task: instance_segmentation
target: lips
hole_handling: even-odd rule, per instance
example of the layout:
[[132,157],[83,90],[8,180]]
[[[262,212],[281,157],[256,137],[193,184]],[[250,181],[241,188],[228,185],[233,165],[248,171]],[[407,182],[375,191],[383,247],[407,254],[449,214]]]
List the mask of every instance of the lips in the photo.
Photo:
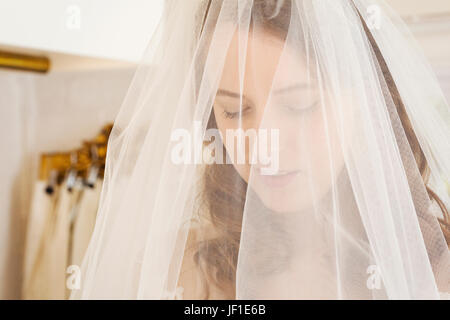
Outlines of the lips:
[[276,174],[270,175],[264,174],[261,170],[261,168],[255,168],[255,173],[256,179],[261,180],[266,186],[275,188],[279,188],[284,187],[288,185],[294,181],[299,175],[301,171],[299,170],[279,170]]

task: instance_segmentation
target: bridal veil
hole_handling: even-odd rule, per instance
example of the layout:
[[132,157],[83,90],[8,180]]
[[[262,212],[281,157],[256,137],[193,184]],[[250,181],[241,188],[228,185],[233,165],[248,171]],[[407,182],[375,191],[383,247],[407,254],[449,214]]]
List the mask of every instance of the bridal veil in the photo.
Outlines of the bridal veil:
[[437,299],[450,290],[450,257],[446,239],[449,233],[450,131],[450,110],[434,75],[403,22],[382,0],[180,0],[166,2],[166,12],[138,70],[111,133],[104,182],[95,229],[82,266],[80,290],[72,292],[72,298],[91,299]]

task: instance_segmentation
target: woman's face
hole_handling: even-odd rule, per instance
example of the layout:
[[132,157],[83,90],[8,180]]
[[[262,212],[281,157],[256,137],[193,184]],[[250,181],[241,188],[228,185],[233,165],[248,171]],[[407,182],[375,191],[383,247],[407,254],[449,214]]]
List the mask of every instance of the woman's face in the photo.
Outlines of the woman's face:
[[[240,40],[242,53],[242,42],[236,32],[229,48],[213,109],[218,128],[222,135],[227,153],[230,157],[236,170],[269,209],[279,212],[289,212],[300,211],[311,207],[328,192],[333,180],[343,167],[343,159],[337,135],[335,122],[327,105],[324,101],[325,97],[313,71],[309,74],[300,48],[295,48],[268,32],[250,33],[245,55],[239,53]],[[255,146],[255,140],[246,139],[245,163],[237,163],[237,140],[228,138],[226,130],[250,130],[265,129],[269,140],[265,141],[258,135],[259,145]],[[273,160],[278,157],[277,170],[272,174],[267,175],[263,169],[271,165],[259,161],[250,163],[250,157],[255,152],[264,152],[261,148],[261,139]],[[277,130],[279,135],[277,148],[277,139],[270,139],[272,130]]]

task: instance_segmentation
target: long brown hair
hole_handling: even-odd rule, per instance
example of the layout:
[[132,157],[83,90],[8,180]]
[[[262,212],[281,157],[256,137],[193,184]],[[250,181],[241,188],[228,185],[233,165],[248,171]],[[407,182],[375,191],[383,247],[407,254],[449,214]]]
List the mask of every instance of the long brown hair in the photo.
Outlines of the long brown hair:
[[[241,232],[243,212],[246,198],[247,184],[231,164],[214,164],[206,166],[201,197],[204,205],[217,232],[217,236],[212,239],[198,241],[194,258],[198,266],[203,272],[205,280],[205,294],[208,298],[209,286],[213,285],[227,293],[230,297],[234,296],[234,287]],[[444,204],[434,192],[427,186],[429,177],[429,168],[424,154],[416,136],[397,87],[379,48],[376,43],[373,36],[361,17],[365,32],[379,65],[382,75],[381,81],[386,84],[388,91],[388,99],[392,99],[415,161],[430,199],[435,201],[442,211],[444,218],[438,220],[446,240],[450,245],[450,219],[448,211]],[[273,8],[268,8],[268,2],[263,0],[254,0],[254,6],[263,14],[267,12],[267,23],[266,27],[280,37],[285,38],[289,26],[290,6],[290,1],[285,1],[276,17],[269,17]],[[218,128],[212,111],[208,123],[208,128]],[[202,26],[203,30],[212,0],[208,0],[206,12]],[[426,224],[427,219],[423,218]]]

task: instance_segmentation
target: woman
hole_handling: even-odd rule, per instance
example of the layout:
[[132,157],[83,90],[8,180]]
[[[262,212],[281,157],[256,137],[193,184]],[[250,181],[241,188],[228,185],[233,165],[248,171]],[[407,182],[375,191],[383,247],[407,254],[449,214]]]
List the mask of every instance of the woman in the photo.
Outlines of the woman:
[[170,3],[162,34],[157,36],[147,55],[157,70],[151,71],[144,65],[137,73],[112,134],[105,183],[98,220],[85,262],[81,292],[74,294],[82,298],[293,299],[391,299],[437,298],[450,291],[449,220],[448,214],[449,196],[445,186],[450,176],[450,115],[448,107],[427,65],[411,44],[400,21],[383,3],[363,0],[234,0],[208,1]]

